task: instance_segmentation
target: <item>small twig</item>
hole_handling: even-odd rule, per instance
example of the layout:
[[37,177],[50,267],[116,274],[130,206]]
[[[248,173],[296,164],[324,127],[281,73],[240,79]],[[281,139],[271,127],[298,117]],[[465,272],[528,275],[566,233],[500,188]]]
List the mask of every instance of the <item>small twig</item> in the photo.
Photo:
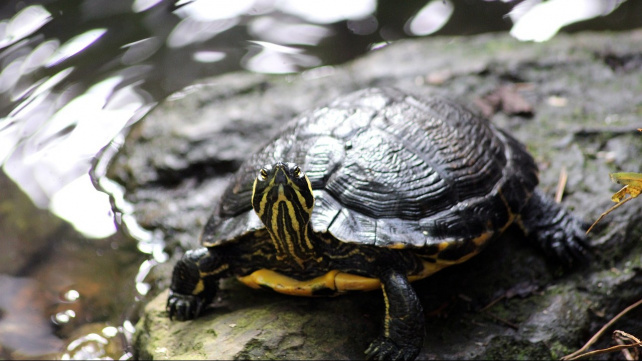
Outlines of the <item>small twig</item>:
[[619,134],[628,134],[636,130],[640,129],[636,127],[622,126],[610,126],[608,127],[581,127],[577,129],[573,130],[573,135],[578,136],[583,136],[598,135],[606,133]]
[[635,336],[623,331],[619,330],[615,330],[613,333],[613,337],[620,341],[624,340],[628,340],[633,342],[631,343],[638,343],[642,342],[641,340],[636,337]]
[[491,307],[506,297],[506,296],[505,292],[504,294],[499,297],[498,297],[482,308],[479,312],[484,312]]
[[587,235],[592,229],[593,229],[595,225],[607,215],[614,210],[619,207],[623,204],[634,198],[635,197],[629,197],[616,204],[609,209],[605,212],[603,212],[600,216],[589,228],[586,232]]
[[518,330],[519,328],[519,326],[511,322],[496,315],[489,311],[484,311],[483,314],[484,314],[514,329],[514,330]]
[[567,167],[562,167],[560,171],[560,174],[558,184],[556,190],[555,196],[555,200],[557,203],[561,203],[563,195],[567,182],[568,178],[568,174],[566,168]]
[[[634,344],[639,344],[641,341],[636,337],[623,331],[615,330],[613,333],[613,338],[618,345],[625,345],[630,346]],[[639,360],[639,353],[637,349],[633,349],[635,355],[631,355],[631,350],[627,348],[622,350],[622,354],[623,353],[626,360],[630,361]],[[631,342],[630,344],[625,343],[625,340]]]
[[588,352],[578,355],[570,357],[571,355],[564,356],[561,360],[568,361],[578,360],[580,359],[596,355],[605,353],[609,353],[629,348],[642,346],[642,342],[638,343],[623,345],[618,345],[607,348]]
[[[561,360],[566,361],[574,360],[587,355],[582,353],[586,350],[599,339],[606,330],[610,327],[623,316],[630,311],[635,308],[642,304],[642,299],[633,304],[629,306],[613,318],[600,329],[583,347],[576,351],[572,353],[561,358]],[[581,354],[583,354],[581,356],[577,356]]]

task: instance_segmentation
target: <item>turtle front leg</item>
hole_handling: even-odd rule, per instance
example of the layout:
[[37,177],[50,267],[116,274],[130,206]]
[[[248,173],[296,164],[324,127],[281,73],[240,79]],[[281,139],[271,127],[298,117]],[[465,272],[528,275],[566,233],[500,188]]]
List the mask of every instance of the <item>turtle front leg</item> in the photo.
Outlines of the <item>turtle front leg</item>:
[[222,262],[222,258],[215,253],[210,251],[206,248],[199,248],[199,249],[188,251],[174,267],[171,282],[169,295],[166,308],[171,319],[175,316],[179,321],[188,320],[198,317],[202,311],[205,305],[211,303],[218,290],[218,282],[228,268],[228,266]]
[[417,296],[404,273],[392,269],[388,269],[380,275],[380,279],[385,300],[386,310],[382,333],[368,348],[365,352],[367,359],[384,360],[414,360],[419,353],[424,340],[424,320],[423,309]]

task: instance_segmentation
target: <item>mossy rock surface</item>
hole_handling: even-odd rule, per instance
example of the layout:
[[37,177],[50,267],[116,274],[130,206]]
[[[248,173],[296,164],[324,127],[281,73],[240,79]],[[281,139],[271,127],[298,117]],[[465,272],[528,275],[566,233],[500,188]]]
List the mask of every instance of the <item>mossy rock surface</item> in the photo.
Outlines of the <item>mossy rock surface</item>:
[[[487,35],[465,38],[438,38],[401,41],[340,66],[307,71],[301,75],[277,76],[237,73],[209,79],[164,102],[133,129],[120,152],[114,157],[107,175],[124,187],[126,199],[133,205],[132,214],[141,226],[163,234],[171,260],[155,268],[158,290],[166,289],[173,264],[185,250],[196,247],[198,235],[229,178],[248,153],[256,150],[296,113],[327,103],[338,95],[369,86],[393,86],[420,94],[436,94],[457,100],[476,110],[491,110],[491,121],[508,130],[527,145],[540,167],[540,187],[552,196],[563,168],[569,174],[562,203],[590,223],[611,206],[610,196],[619,186],[611,183],[607,174],[618,171],[641,172],[642,122],[642,31],[615,33],[585,33],[562,35],[544,44],[520,43],[505,35]],[[611,317],[641,297],[642,201],[633,200],[606,218],[590,239],[597,255],[587,267],[565,271],[530,244],[518,230],[512,229],[477,257],[414,284],[426,312],[426,339],[419,359],[556,359],[578,348]],[[358,359],[379,330],[384,311],[380,291],[333,298],[298,298],[247,289],[234,280],[225,280],[222,292],[203,318],[187,322],[170,322],[164,309],[167,294],[163,291],[147,305],[135,338],[135,351],[140,358],[247,359]],[[634,314],[616,326],[635,334],[642,325]]]

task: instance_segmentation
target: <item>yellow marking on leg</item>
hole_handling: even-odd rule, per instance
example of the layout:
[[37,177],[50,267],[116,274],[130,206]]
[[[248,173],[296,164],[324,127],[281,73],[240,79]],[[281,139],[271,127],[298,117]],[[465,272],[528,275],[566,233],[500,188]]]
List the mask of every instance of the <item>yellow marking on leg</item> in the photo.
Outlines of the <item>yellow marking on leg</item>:
[[204,291],[205,288],[204,283],[202,277],[198,282],[193,291],[192,290],[192,295],[197,295]]
[[193,295],[197,295],[204,291],[205,287],[204,280],[202,280],[206,277],[218,274],[224,271],[229,268],[229,264],[224,264],[218,268],[209,272],[203,272],[199,271],[199,276],[200,278],[193,291],[192,292]]
[[385,285],[381,284],[381,287],[384,298],[385,306],[384,330],[384,336],[387,337],[390,335],[389,328],[391,318],[389,312],[389,302],[385,287]]
[[223,264],[225,265],[221,265],[220,267],[209,272],[205,272],[199,271],[199,275],[201,279],[205,277],[206,277],[218,274],[228,269],[229,268],[229,264]]

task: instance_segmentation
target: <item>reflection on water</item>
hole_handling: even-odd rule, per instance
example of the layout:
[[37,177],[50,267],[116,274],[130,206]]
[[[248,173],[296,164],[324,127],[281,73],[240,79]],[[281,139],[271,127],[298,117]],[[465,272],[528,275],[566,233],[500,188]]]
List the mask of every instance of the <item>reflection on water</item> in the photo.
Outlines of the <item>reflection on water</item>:
[[[2,193],[0,207],[0,359],[47,359],[62,357],[66,354],[86,357],[97,357],[104,354],[117,359],[127,352],[125,346],[132,329],[130,321],[128,330],[126,320],[135,319],[137,293],[135,274],[146,257],[137,250],[136,243],[119,232],[109,237],[97,240],[89,240],[81,236],[71,227],[47,211],[37,209],[19,189],[5,176],[0,173],[0,187]],[[108,343],[76,341],[88,334],[90,329],[92,333],[98,333],[96,329],[105,330],[103,337]],[[150,282],[143,278],[140,283]]]
[[[85,238],[49,213],[34,208],[5,176],[0,174],[0,302],[0,358],[47,357],[77,358],[129,356],[126,347],[136,313],[132,306],[154,286],[145,278],[156,263],[164,261],[162,236],[139,228],[129,214],[112,214],[107,196],[94,190],[94,182],[118,195],[118,185],[87,176],[96,154],[107,145],[106,152],[116,151],[126,128],[136,122],[164,98],[201,78],[238,70],[271,73],[292,73],[319,67],[305,76],[331,71],[331,67],[397,39],[430,34],[467,34],[510,29],[514,22],[513,34],[520,39],[545,40],[567,23],[607,15],[598,26],[618,28],[640,26],[640,2],[612,0],[486,1],[450,0],[410,0],[402,2],[390,0],[249,0],[227,1],[195,0],[60,0],[36,1],[3,0],[0,4],[0,160],[4,173],[16,182],[38,208],[47,209],[70,222]],[[573,5],[572,9],[559,7],[564,3]],[[122,235],[123,228],[135,241]],[[114,228],[114,215],[121,231]],[[98,175],[105,165],[98,164]]]
[[412,17],[408,21],[405,27],[406,33],[414,35],[428,35],[437,31],[447,23],[451,16],[454,10],[454,5],[449,0],[431,0],[420,10]]
[[0,275],[0,289],[4,292],[0,292],[0,307],[3,311],[0,321],[0,340],[2,340],[2,347],[0,351],[0,357],[6,359],[18,355],[24,358],[32,358],[56,355],[64,343],[50,331],[49,320],[43,317],[46,297],[37,283],[29,278]]
[[[564,26],[585,20],[600,16],[605,16],[611,13],[621,4],[622,0],[605,0],[601,1],[587,0],[552,0],[544,2],[528,0],[521,3],[512,11],[510,15],[515,24],[510,33],[519,40],[545,41],[550,39]],[[542,19],[549,19],[543,22]]]

